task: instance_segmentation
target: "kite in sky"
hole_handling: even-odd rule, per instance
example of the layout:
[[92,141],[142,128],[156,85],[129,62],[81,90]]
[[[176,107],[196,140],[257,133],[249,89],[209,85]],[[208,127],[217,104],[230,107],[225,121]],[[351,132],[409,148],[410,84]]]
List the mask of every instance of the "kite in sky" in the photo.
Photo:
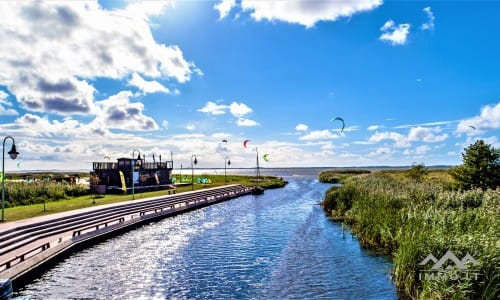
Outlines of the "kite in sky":
[[267,153],[263,155],[263,159],[267,162],[269,162],[269,156],[268,158],[269,154],[268,155]]
[[345,123],[343,119],[344,118],[338,117],[334,117],[336,118],[331,119],[331,122],[333,122],[337,120],[341,122],[342,122],[342,126],[340,130],[340,133],[342,133],[345,127]]
[[250,140],[249,141],[248,139],[244,141],[243,144],[244,147],[247,148],[247,144]]

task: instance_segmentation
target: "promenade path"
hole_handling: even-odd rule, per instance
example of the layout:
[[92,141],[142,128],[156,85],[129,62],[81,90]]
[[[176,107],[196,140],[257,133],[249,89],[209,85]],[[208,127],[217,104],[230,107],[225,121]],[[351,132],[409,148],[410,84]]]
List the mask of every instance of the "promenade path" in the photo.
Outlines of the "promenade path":
[[111,204],[96,206],[0,224],[0,278],[11,278],[15,284],[16,280],[32,273],[42,272],[46,263],[56,260],[66,252],[75,250],[76,246],[88,245],[100,239],[112,236],[141,224],[184,212],[251,193],[252,188],[240,185],[228,185],[225,186],[184,193],[132,200]]

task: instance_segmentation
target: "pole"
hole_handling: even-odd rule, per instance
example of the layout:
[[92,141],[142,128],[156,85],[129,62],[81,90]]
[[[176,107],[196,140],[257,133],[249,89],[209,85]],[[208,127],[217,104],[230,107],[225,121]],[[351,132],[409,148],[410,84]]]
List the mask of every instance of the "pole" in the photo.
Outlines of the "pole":
[[225,157],[225,162],[224,175],[225,183],[227,182],[226,175],[226,166],[229,165],[230,165],[230,161],[229,157]]
[[194,189],[194,173],[193,158],[194,156],[194,165],[198,164],[197,163],[196,155],[192,155],[191,157],[191,161],[192,175],[192,192]]
[[2,165],[2,212],[1,221],[4,222],[5,222],[4,210],[5,208],[5,186],[4,188],[5,176],[4,167],[5,163],[4,159],[5,149],[5,142],[7,138],[6,137],[3,141],[3,146]]
[[135,164],[134,153],[137,151],[140,155],[140,151],[138,150],[133,150],[132,154],[131,167],[131,175],[132,193],[132,200],[136,199],[135,198],[135,192],[134,185],[135,187],[134,178],[134,168]]
[[6,136],[3,141],[2,162],[2,174],[1,172],[2,178],[2,200],[1,204],[2,208],[1,222],[5,222],[5,211],[4,213],[5,207],[5,173],[4,169],[5,165],[5,143],[8,138],[10,138],[11,139],[13,144],[11,150],[7,153],[10,155],[11,159],[15,159],[19,153],[16,151],[15,142],[14,138],[11,136]]

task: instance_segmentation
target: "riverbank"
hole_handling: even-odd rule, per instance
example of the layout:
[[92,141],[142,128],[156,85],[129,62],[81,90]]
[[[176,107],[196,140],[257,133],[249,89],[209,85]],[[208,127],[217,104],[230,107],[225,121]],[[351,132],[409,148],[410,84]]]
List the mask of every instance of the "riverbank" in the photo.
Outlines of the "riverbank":
[[[5,184],[6,188],[6,198],[5,221],[9,222],[72,210],[127,201],[131,199],[131,194],[126,194],[122,195],[112,194],[100,195],[97,197],[88,191],[88,186],[72,185],[59,182],[48,182],[41,181],[23,182],[6,180]],[[258,183],[251,181],[256,177],[244,175],[198,175],[201,177],[210,179],[210,183],[195,183],[192,188],[190,181],[185,185],[180,185],[176,187],[175,192],[180,193],[189,191],[206,189],[231,184],[241,184],[247,186],[253,186]],[[274,176],[261,176],[258,185],[266,189],[281,188],[288,183],[280,177]],[[134,199],[140,199],[159,196],[169,195],[173,190],[158,190],[160,191],[142,192],[137,192]],[[77,193],[73,192],[76,190],[80,191]],[[175,177],[180,175],[173,174]]]
[[379,250],[393,257],[394,269],[393,274],[395,283],[403,295],[419,299],[497,299],[500,295],[500,240],[500,190],[481,190],[459,191],[453,189],[454,183],[444,170],[430,171],[422,181],[410,180],[403,169],[396,171],[379,171],[357,175],[353,174],[342,178],[343,187],[331,187],[326,193],[322,205],[325,211],[335,220],[348,225],[365,247]]

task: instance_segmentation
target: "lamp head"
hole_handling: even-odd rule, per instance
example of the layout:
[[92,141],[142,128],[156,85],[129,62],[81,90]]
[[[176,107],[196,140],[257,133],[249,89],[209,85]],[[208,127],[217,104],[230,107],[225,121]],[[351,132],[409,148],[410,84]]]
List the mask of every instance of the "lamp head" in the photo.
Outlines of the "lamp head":
[[19,152],[17,152],[15,144],[13,144],[11,149],[8,153],[12,160],[16,159],[19,154]]

